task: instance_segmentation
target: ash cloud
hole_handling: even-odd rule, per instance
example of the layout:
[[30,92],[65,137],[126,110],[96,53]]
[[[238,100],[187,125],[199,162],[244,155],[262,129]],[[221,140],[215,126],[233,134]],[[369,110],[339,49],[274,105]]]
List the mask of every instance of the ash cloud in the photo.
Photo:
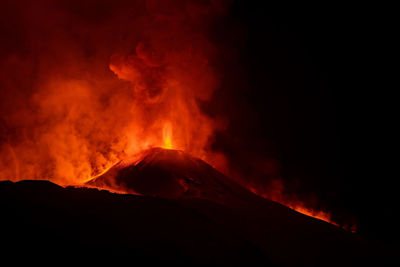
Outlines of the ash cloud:
[[[178,144],[203,157],[214,157],[209,146],[218,125],[213,118],[203,113],[197,102],[209,100],[218,86],[218,80],[212,66],[215,59],[215,48],[208,38],[208,28],[215,18],[223,15],[226,9],[226,3],[222,1],[10,1],[2,2],[0,33],[3,37],[0,46],[0,118],[1,124],[0,155],[1,179],[50,179],[62,184],[79,183],[109,167],[119,159],[157,142],[163,136],[150,137],[162,127],[157,120],[166,109],[179,110],[179,114],[170,114],[165,117],[175,123],[181,115],[184,126],[192,126],[187,132],[175,132],[176,136],[182,135],[185,140]],[[178,104],[162,98],[169,93],[187,99],[190,106],[178,108]],[[193,113],[181,114],[189,109]],[[194,139],[195,130],[198,138]],[[185,89],[170,89],[180,87]]]

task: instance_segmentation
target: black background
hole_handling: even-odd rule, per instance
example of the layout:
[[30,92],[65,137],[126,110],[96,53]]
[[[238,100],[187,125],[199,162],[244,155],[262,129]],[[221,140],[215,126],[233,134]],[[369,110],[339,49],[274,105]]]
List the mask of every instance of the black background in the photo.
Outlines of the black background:
[[353,4],[321,4],[317,5],[291,4],[257,4],[246,1],[234,1],[230,15],[215,31],[224,44],[234,44],[240,56],[231,62],[228,54],[224,71],[224,90],[217,92],[222,100],[229,90],[232,96],[221,108],[230,112],[230,123],[227,131],[218,135],[216,147],[229,153],[232,168],[237,168],[241,174],[262,184],[267,182],[268,178],[250,171],[251,160],[261,157],[273,157],[280,163],[280,175],[284,182],[286,193],[295,195],[307,203],[310,195],[316,196],[319,207],[332,212],[333,218],[339,221],[357,221],[358,231],[377,239],[393,242],[398,241],[399,233],[395,219],[397,208],[396,131],[397,117],[395,69],[396,62],[395,41],[396,32],[390,7]]

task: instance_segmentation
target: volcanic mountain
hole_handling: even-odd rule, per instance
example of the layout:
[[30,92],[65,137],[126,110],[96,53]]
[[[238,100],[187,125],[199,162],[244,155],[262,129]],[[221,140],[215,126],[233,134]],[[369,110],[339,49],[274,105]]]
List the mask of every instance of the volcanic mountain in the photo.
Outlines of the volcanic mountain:
[[78,257],[84,257],[86,263],[95,264],[109,260],[113,265],[130,263],[143,265],[156,264],[170,264],[190,266],[206,265],[231,266],[354,266],[369,265],[380,266],[398,261],[395,257],[397,250],[371,241],[360,235],[351,233],[325,222],[299,213],[282,205],[255,195],[216,170],[208,164],[181,151],[154,148],[147,151],[136,161],[121,161],[103,174],[86,183],[87,187],[109,188],[134,194],[118,194],[92,188],[80,187],[61,187],[48,181],[0,182],[0,202],[3,206],[0,227],[2,231],[2,242],[7,248],[0,250],[1,258],[36,260],[39,264],[55,255],[60,259],[69,259],[75,264]]
[[137,161],[131,163],[122,161],[115,165],[102,175],[91,180],[86,184],[94,186],[144,195],[167,198],[197,198],[209,200],[218,203],[226,205],[238,205],[253,201],[260,198],[227,177],[202,160],[191,156],[183,151],[177,150],[158,148],[153,148],[144,152]]

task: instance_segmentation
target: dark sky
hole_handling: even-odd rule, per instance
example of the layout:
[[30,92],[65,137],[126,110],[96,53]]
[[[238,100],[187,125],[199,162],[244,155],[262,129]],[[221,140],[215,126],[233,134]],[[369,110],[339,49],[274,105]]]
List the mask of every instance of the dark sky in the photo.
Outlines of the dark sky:
[[280,167],[279,172],[285,183],[287,193],[295,194],[307,202],[307,196],[316,195],[319,205],[333,211],[333,215],[345,219],[355,217],[359,224],[359,231],[382,239],[394,241],[399,238],[395,217],[397,209],[396,185],[397,175],[396,164],[392,153],[396,152],[395,143],[396,114],[394,76],[394,28],[390,13],[390,7],[330,4],[309,5],[269,4],[260,5],[246,1],[234,1],[231,25],[239,26],[238,34],[244,34],[243,42],[237,42],[240,55],[237,64],[243,68],[225,76],[233,80],[231,85],[239,87],[235,100],[228,105],[234,115],[227,135],[222,138],[233,152],[237,166],[260,156],[277,158]]

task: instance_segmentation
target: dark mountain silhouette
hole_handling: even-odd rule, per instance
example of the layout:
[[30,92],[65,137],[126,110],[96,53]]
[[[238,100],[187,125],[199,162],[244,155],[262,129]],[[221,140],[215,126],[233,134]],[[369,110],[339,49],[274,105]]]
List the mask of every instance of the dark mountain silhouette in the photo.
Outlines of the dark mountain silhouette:
[[[353,234],[323,221],[303,215],[277,203],[258,197],[240,186],[204,162],[179,151],[156,148],[146,152],[140,161],[133,163],[120,162],[104,174],[92,180],[88,184],[135,192],[141,195],[119,194],[91,188],[60,187],[47,181],[0,182],[1,223],[3,248],[0,252],[2,259],[10,258],[15,261],[25,259],[38,262],[49,261],[50,257],[57,256],[58,261],[70,260],[75,264],[86,262],[136,265],[163,264],[170,263],[189,266],[204,265],[233,266],[353,266],[394,264],[397,251],[393,248],[372,242],[357,234]],[[84,261],[76,259],[83,257]]]
[[86,188],[63,188],[46,181],[22,181],[17,183],[0,182],[0,198],[2,206],[1,237],[2,248],[0,252],[2,260],[11,259],[12,263],[22,260],[39,263],[45,262],[57,264],[69,261],[79,265],[80,262],[97,263],[109,262],[113,264],[124,264],[146,266],[165,263],[180,264],[190,266],[203,265],[242,266],[247,264],[259,266],[272,263],[259,248],[223,226],[216,223],[192,209],[184,207],[178,203],[163,199],[130,195],[122,195]]
[[153,148],[144,152],[139,161],[132,163],[128,163],[121,161],[101,176],[95,178],[87,183],[89,185],[110,188],[116,190],[132,192],[148,196],[157,196],[167,198],[198,198],[210,200],[225,205],[241,205],[261,199],[227,177],[202,160],[191,156],[183,151],[159,148]]

